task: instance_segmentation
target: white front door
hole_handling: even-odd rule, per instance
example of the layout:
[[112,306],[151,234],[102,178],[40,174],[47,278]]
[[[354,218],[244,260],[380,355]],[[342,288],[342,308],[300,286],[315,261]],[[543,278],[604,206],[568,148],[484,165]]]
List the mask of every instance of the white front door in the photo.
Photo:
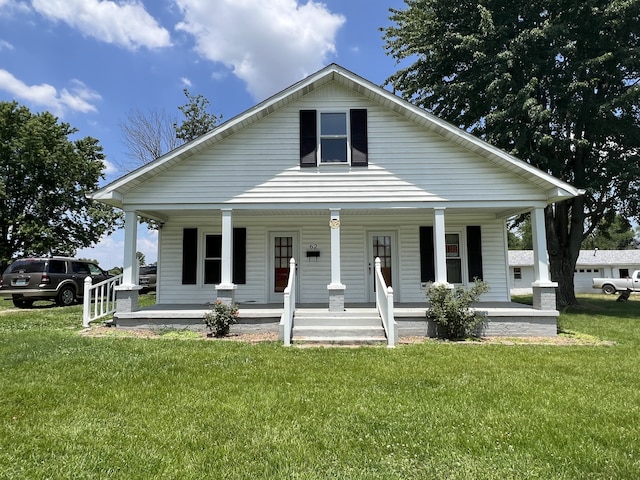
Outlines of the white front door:
[[368,266],[369,276],[368,280],[369,302],[375,302],[375,259],[379,257],[381,266],[381,271],[387,285],[393,287],[397,269],[396,248],[395,246],[396,242],[394,232],[376,232],[368,234],[368,247],[369,251],[368,258]]
[[[289,277],[290,259],[295,258],[298,263],[298,236],[296,232],[272,232],[270,235],[269,260],[269,270],[268,297],[270,303],[283,303],[284,291],[287,285]],[[298,290],[296,298],[300,299],[300,293]]]

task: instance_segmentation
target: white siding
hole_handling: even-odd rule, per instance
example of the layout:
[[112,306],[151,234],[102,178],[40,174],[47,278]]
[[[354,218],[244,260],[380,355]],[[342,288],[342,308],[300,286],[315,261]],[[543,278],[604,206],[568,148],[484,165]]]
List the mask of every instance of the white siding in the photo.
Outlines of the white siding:
[[[331,280],[329,211],[322,215],[234,216],[234,227],[247,227],[247,284],[238,286],[235,297],[238,302],[268,303],[269,297],[267,289],[270,272],[270,232],[296,231],[299,236],[298,272],[300,283],[298,298],[300,303],[321,303],[329,301],[327,287]],[[368,302],[370,285],[368,237],[371,232],[388,232],[395,235],[394,253],[397,257],[397,285],[393,285],[397,302],[421,302],[426,300],[420,278],[419,226],[431,225],[432,213],[425,210],[419,212],[391,215],[341,215],[341,281],[346,285],[345,298],[346,303]],[[182,251],[182,234],[184,228],[198,227],[200,245],[206,233],[220,233],[220,215],[213,213],[209,216],[169,218],[162,231],[162,250],[160,254],[160,290],[157,295],[159,303],[203,304],[215,299],[214,285],[202,285],[202,271],[198,272],[198,285],[181,285]],[[491,290],[482,300],[508,300],[503,222],[489,217],[452,215],[447,218],[447,231],[460,232],[464,241],[465,225],[481,225],[484,280],[490,284]],[[305,253],[313,247],[321,253],[319,258],[307,258]],[[463,262],[466,271],[466,249],[463,248]]]
[[[126,195],[125,203],[136,205],[151,205],[156,209],[178,208],[182,205],[229,204],[267,204],[304,203],[309,206],[326,202],[328,198],[340,204],[371,202],[495,201],[500,202],[510,201],[545,200],[545,193],[519,177],[490,163],[471,152],[456,146],[436,134],[427,131],[415,123],[336,84],[329,84],[221,141],[210,149],[200,152],[145,182]],[[317,168],[299,168],[299,109],[333,109],[368,108],[369,168],[350,168],[345,165],[323,165]]]

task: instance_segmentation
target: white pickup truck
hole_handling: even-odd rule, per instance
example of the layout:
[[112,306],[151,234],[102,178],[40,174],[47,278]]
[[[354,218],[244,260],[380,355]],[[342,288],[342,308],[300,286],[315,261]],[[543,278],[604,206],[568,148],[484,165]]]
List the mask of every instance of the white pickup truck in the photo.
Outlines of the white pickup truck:
[[613,294],[619,291],[623,291],[630,290],[636,292],[640,292],[640,269],[633,272],[632,277],[620,278],[592,278],[592,287],[595,289],[601,289],[604,294]]

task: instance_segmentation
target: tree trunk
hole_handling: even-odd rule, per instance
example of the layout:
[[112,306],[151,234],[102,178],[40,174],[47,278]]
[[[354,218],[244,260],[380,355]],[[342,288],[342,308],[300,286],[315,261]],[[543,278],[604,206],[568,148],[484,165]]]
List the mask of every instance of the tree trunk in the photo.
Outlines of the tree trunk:
[[561,202],[545,207],[545,218],[547,242],[551,280],[558,283],[558,287],[556,295],[556,303],[558,310],[578,303],[575,293],[574,282],[574,273],[583,238],[584,210],[584,201],[582,196],[574,199]]

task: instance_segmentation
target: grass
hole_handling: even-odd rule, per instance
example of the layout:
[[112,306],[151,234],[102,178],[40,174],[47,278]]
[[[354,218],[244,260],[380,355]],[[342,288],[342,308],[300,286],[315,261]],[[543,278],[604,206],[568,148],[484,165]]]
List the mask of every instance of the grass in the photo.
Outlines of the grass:
[[164,335],[165,340],[109,337],[97,338],[80,336],[81,308],[39,308],[28,311],[0,310],[0,478],[23,479],[68,478],[144,479],[148,478],[303,479],[482,479],[529,478],[552,479],[623,479],[640,477],[640,316],[637,297],[624,304],[600,295],[581,297],[581,306],[561,314],[561,330],[613,342],[613,346],[497,345],[430,342],[389,349],[383,347],[349,348],[285,348],[276,343],[247,344],[221,341],[185,341],[183,335]]

